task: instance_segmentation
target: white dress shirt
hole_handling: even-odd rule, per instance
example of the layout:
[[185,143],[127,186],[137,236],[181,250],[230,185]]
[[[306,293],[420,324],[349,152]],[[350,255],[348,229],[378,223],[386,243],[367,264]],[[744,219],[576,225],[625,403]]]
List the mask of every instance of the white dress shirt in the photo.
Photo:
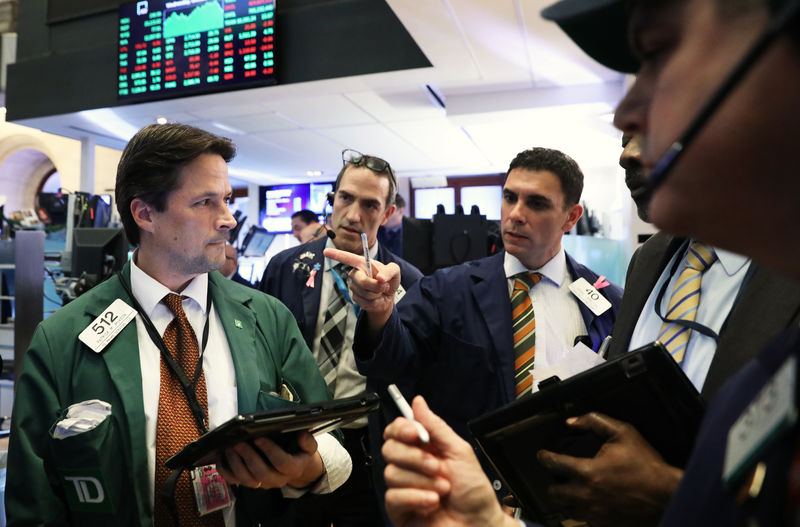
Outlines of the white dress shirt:
[[[218,313],[213,307],[209,312],[208,342],[203,355],[203,368],[207,391],[209,428],[213,429],[238,414],[237,382],[231,352]],[[145,417],[148,470],[150,485],[150,504],[154,502],[156,427],[160,386],[160,351],[148,334],[141,317],[137,315],[136,319]],[[351,470],[351,461],[348,454],[337,440],[327,433],[317,437],[319,452],[326,470],[324,477],[311,489],[298,490],[286,487],[281,490],[286,497],[296,497],[308,491],[316,493],[330,492],[345,482]],[[134,296],[161,336],[174,315],[161,301],[171,291],[138,267],[134,256],[131,260],[131,288]],[[202,274],[192,280],[180,294],[187,297],[183,302],[183,308],[201,347],[206,315],[208,284],[208,274]],[[232,507],[224,511],[226,525],[232,526],[236,523]]]
[[565,349],[571,349],[574,345],[576,337],[588,334],[578,305],[578,301],[568,287],[572,281],[567,269],[565,252],[563,246],[554,257],[539,269],[528,269],[514,256],[506,252],[504,259],[504,267],[510,295],[513,290],[514,275],[523,272],[538,272],[543,275],[540,281],[529,290],[534,312],[536,327],[535,343],[536,353],[534,368],[551,365],[551,358],[562,357]]
[[[747,257],[715,248],[718,258],[703,274],[701,282],[700,300],[695,322],[704,325],[718,334],[728,316],[737,296],[750,265],[750,261]],[[671,258],[654,287],[641,313],[631,338],[629,350],[633,350],[657,340],[663,322],[655,312],[656,299],[664,284],[669,279],[661,302],[661,314],[665,315],[675,283],[681,271],[681,264],[671,276],[671,270],[679,257],[682,261],[688,248],[688,244],[683,251],[679,251]],[[716,343],[714,339],[692,330],[681,367],[698,391],[702,390],[710,365],[716,351]]]

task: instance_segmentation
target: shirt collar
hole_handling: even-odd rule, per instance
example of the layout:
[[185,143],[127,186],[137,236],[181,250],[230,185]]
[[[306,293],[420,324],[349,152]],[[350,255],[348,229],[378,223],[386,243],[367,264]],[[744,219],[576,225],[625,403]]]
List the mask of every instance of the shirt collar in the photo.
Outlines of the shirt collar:
[[728,276],[732,276],[738,272],[742,267],[749,263],[749,258],[745,256],[713,247],[719,261]]
[[[156,307],[169,292],[175,293],[142,270],[136,264],[136,252],[131,261],[131,286],[132,292],[146,314],[151,317]],[[202,311],[206,312],[206,307],[208,287],[208,273],[203,273],[192,280],[181,293],[176,293],[191,299],[199,305]]]
[[566,273],[566,255],[562,246],[558,253],[540,268],[536,269],[529,269],[525,267],[519,259],[506,251],[504,257],[504,268],[507,279],[517,274],[524,272],[537,272],[542,273],[543,277],[560,287],[565,279]]
[[[368,248],[368,252],[371,260],[376,259],[379,245],[378,241],[376,240],[372,247]],[[329,264],[335,267],[342,264],[339,262],[325,257],[326,263],[326,267],[329,267]],[[337,249],[332,239],[328,238],[326,244],[326,248]]]

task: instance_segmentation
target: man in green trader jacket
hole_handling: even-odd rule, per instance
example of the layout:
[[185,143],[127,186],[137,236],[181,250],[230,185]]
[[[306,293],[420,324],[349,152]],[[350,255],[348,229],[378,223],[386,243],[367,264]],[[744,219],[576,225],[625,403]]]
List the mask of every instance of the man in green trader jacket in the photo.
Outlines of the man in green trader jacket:
[[[227,449],[220,455],[217,474],[204,472],[199,492],[194,492],[186,472],[179,478],[171,501],[160,496],[168,486],[156,482],[164,459],[183,445],[170,434],[189,428],[195,437],[206,427],[213,428],[237,414],[330,398],[327,388],[291,314],[281,303],[257,291],[231,282],[215,271],[223,264],[228,231],[236,225],[227,207],[231,192],[226,164],[236,152],[232,142],[192,127],[171,124],[148,126],[137,133],[124,150],[117,172],[116,199],[128,240],[139,248],[120,274],[107,280],[48,318],[37,329],[17,379],[8,461],[6,508],[9,525],[229,525],[277,524],[284,498],[332,491],[348,478],[351,460],[334,436],[299,433],[297,453],[289,453],[265,437]],[[178,324],[195,344],[194,361],[203,365],[186,376],[193,380],[194,396],[173,388],[179,374],[163,355],[183,348],[167,337],[168,326]],[[87,430],[71,426],[66,411],[72,405],[95,411],[87,417],[97,425]],[[166,307],[169,292],[183,295],[178,301],[193,332],[189,331],[177,307]],[[200,517],[197,512],[228,504],[219,510]],[[172,393],[175,407],[167,406],[165,393]],[[199,412],[189,411],[193,399]],[[233,485],[230,492],[222,479]]]

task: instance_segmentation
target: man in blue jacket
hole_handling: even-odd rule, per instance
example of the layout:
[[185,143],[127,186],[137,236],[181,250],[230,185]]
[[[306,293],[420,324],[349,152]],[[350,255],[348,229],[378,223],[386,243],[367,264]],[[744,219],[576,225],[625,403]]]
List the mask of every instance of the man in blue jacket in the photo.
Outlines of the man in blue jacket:
[[[281,252],[270,260],[261,284],[262,290],[282,301],[295,317],[304,339],[313,353],[330,390],[336,398],[356,395],[367,389],[384,395],[386,386],[358,373],[352,351],[352,343],[359,307],[348,294],[348,268],[323,256],[325,247],[334,247],[351,254],[363,254],[362,232],[366,234],[368,250],[372,259],[385,264],[395,263],[403,271],[403,287],[408,288],[421,277],[420,271],[395,255],[377,242],[377,230],[395,211],[394,203],[397,185],[393,170],[385,160],[346,149],[343,154],[343,166],[336,180],[333,193],[327,197],[332,208],[331,227],[327,236]],[[368,465],[375,465],[379,454],[383,427],[398,415],[391,406],[384,405],[380,414],[373,414],[367,423],[358,421],[344,428],[345,444],[353,459],[353,473],[345,486],[330,495],[317,497],[313,508],[302,503],[302,525],[355,525],[372,526],[382,523],[378,495],[372,487],[373,474]],[[380,479],[381,464],[374,475]]]
[[[561,245],[561,236],[575,225],[583,211],[579,202],[583,186],[583,175],[575,161],[557,150],[535,148],[519,153],[510,164],[503,190],[502,231],[505,251],[489,257],[437,271],[419,281],[395,307],[394,298],[402,271],[396,266],[375,266],[379,272],[374,280],[354,271],[353,297],[363,309],[356,332],[354,347],[360,371],[369,377],[393,382],[414,379],[414,392],[425,396],[434,410],[463,437],[468,438],[467,421],[502,406],[531,391],[531,371],[538,360],[554,362],[580,341],[596,351],[612,328],[623,290],[600,279],[596,274],[567,255]],[[512,299],[518,274],[537,273],[536,284],[521,295],[533,309],[528,321],[536,330],[523,340],[533,340],[535,349],[521,353],[514,337],[522,331],[512,315]],[[577,281],[605,299],[603,307],[595,311],[569,288]],[[363,269],[363,261],[354,256],[325,251],[331,256]],[[506,492],[498,479],[493,483],[498,493]],[[523,310],[514,301],[515,311]]]

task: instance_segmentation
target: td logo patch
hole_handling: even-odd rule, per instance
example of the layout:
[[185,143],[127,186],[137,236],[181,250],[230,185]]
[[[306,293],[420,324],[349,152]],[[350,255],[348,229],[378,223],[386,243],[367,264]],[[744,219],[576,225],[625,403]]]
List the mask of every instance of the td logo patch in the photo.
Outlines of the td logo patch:
[[103,513],[114,513],[114,507],[109,490],[99,469],[79,469],[75,470],[60,470],[66,495],[71,510],[77,511]]

